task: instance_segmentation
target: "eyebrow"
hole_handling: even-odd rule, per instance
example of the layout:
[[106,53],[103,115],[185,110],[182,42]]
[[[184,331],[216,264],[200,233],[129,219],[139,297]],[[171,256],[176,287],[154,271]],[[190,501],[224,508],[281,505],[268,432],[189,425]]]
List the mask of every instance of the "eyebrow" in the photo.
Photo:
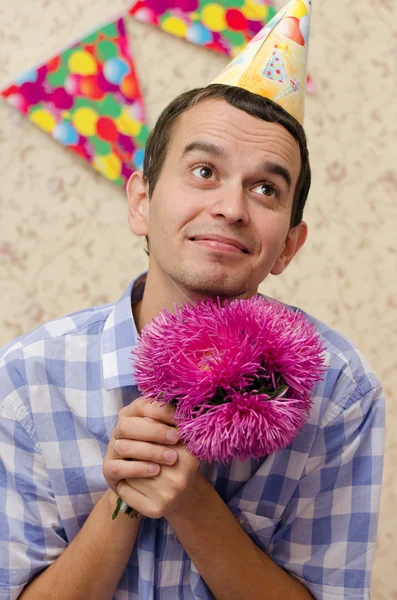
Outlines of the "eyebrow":
[[213,143],[208,142],[196,141],[197,142],[192,142],[185,147],[182,154],[182,158],[193,152],[198,151],[204,152],[208,154],[217,158],[225,158],[227,154],[225,150],[221,147]]
[[[224,158],[227,156],[227,152],[221,147],[213,143],[201,141],[195,141],[187,145],[184,149],[182,154],[182,158],[196,151],[204,152],[217,158]],[[292,177],[290,171],[285,167],[278,163],[271,161],[266,161],[261,164],[259,168],[272,175],[277,175],[283,178],[288,188],[288,192],[291,188],[292,182]]]
[[290,171],[285,167],[277,163],[271,161],[267,161],[261,165],[262,170],[263,169],[268,173],[274,175],[278,175],[283,178],[288,188],[288,192],[291,188],[292,182],[292,177]]

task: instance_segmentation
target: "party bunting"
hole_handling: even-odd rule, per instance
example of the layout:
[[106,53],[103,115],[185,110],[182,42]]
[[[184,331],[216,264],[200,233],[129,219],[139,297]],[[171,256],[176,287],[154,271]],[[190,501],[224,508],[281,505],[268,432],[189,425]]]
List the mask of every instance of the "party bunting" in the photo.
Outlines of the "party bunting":
[[167,32],[203,47],[209,48],[229,56],[236,56],[247,44],[277,12],[273,6],[273,0],[222,0],[218,2],[210,0],[135,0],[130,10],[130,14],[141,21],[152,24]]
[[[273,4],[275,0],[221,0],[217,2],[212,0],[134,0],[129,12],[133,16],[140,21],[154,25],[162,30],[200,46],[234,57],[238,55],[244,48],[257,34],[277,13]],[[313,81],[308,74],[306,86],[308,93],[315,95],[316,89]]]
[[41,66],[26,73],[1,93],[8,103],[30,118],[32,122],[51,135],[59,142],[90,162],[95,169],[110,180],[120,185],[125,185],[131,173],[143,166],[144,148],[149,132],[145,123],[144,106],[125,30],[123,18],[119,18],[92,33]]

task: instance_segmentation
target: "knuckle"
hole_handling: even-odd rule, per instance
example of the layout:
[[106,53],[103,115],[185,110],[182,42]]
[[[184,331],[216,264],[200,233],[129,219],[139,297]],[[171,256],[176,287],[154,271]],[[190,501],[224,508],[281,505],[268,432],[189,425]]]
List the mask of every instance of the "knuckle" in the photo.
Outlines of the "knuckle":
[[186,489],[187,485],[187,478],[184,474],[180,473],[177,473],[172,475],[172,486],[174,490],[178,493]]
[[117,494],[123,499],[125,498],[125,493],[127,489],[127,487],[124,480],[120,480],[114,485]]
[[129,415],[130,411],[130,406],[126,406],[122,408],[121,408],[118,413],[118,420],[119,420]]
[[143,506],[145,507],[141,507],[140,513],[145,517],[150,519],[154,519],[155,518],[153,515],[152,509],[148,506]]
[[140,406],[144,408],[151,404],[151,400],[146,397],[142,396],[136,400],[139,401]]
[[113,462],[112,460],[109,466],[109,475],[113,478],[117,478],[120,474],[121,470],[120,466],[119,461],[114,460]]
[[162,503],[164,506],[163,508],[173,503],[175,499],[176,495],[174,490],[169,489],[165,490],[164,490],[161,497],[162,497]]
[[119,419],[118,426],[118,433],[120,438],[127,436],[128,427],[129,421],[129,417],[123,416]]
[[143,416],[145,408],[146,403],[146,399],[143,396],[136,398],[132,403],[133,408],[136,415],[138,415]]
[[145,511],[146,516],[149,518],[154,519],[158,519],[162,517],[162,514],[159,508],[160,507],[154,506],[156,507],[150,506]]
[[119,419],[125,414],[126,408],[127,407],[122,407],[118,412],[118,417]]
[[134,399],[131,403],[126,406],[123,407],[119,410],[118,415],[119,419],[127,417],[136,416],[139,412],[140,402],[141,398]]

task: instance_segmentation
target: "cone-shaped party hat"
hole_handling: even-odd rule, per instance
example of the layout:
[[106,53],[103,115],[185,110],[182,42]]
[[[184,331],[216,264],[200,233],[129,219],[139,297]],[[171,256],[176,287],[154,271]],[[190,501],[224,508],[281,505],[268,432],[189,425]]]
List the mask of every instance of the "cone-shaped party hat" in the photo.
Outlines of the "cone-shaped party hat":
[[216,83],[235,86],[242,88],[272,100],[281,106],[302,124],[303,122],[309,35],[310,28],[311,0],[292,0],[276,14],[236,58],[232,61],[212,83]]

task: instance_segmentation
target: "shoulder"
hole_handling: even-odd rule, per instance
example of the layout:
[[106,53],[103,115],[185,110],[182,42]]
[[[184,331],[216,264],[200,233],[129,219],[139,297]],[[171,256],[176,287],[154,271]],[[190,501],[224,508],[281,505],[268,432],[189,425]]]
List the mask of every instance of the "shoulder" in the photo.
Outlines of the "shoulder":
[[76,335],[88,333],[92,330],[100,331],[114,305],[113,303],[89,308],[78,311],[48,322],[29,332],[20,336],[9,342],[0,349],[0,364],[19,350],[23,349],[27,349],[33,345],[46,340],[61,338],[68,335]]
[[373,369],[364,355],[357,347],[354,342],[340,332],[300,309],[295,307],[289,307],[295,310],[299,310],[313,324],[324,344],[325,350],[325,359],[326,371],[322,380],[317,386],[315,393],[316,398],[322,402],[322,418],[326,416],[326,420],[330,419],[345,411],[354,405],[361,405],[361,409],[365,409],[365,405],[368,404],[367,410],[378,400],[383,404],[383,392],[379,381]]
[[101,337],[107,318],[115,304],[106,304],[82,310],[51,321],[11,341],[0,349],[0,393],[3,398],[13,391],[22,390],[27,384],[33,373],[37,371],[37,365],[44,363],[50,359],[57,359],[61,361],[78,354],[81,346]]

